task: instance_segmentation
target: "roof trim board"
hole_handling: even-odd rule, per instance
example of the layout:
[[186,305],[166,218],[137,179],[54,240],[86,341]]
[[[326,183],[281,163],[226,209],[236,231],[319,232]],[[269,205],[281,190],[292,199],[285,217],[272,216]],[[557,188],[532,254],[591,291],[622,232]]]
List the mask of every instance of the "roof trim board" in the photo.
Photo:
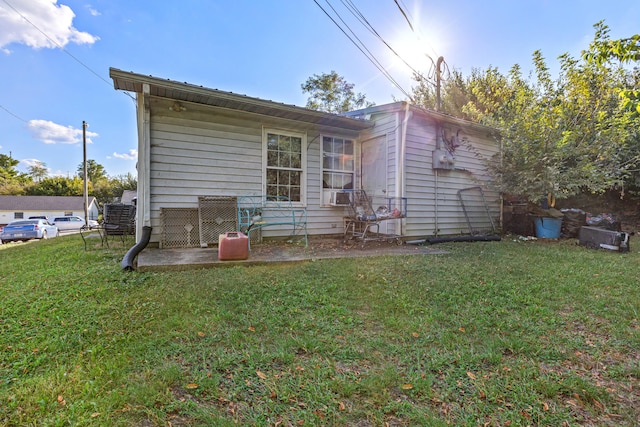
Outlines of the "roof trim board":
[[124,71],[110,67],[109,74],[113,80],[115,89],[131,92],[141,93],[145,84],[149,85],[150,95],[165,98],[224,108],[314,124],[321,126],[329,126],[354,131],[364,130],[373,126],[373,122],[363,119],[328,113],[290,105],[208,88],[201,86]]

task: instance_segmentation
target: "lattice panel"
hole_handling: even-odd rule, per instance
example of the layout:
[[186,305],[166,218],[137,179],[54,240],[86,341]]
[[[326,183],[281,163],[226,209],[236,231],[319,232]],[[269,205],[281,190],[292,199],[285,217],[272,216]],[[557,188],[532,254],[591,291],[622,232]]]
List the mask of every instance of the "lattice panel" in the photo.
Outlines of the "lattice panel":
[[177,248],[200,247],[198,209],[192,208],[161,208],[162,234],[160,245],[161,248]]
[[200,229],[200,246],[205,247],[212,244],[216,246],[219,242],[219,235],[232,231],[237,231],[237,198],[224,196],[198,196],[198,213]]
[[[262,228],[252,229],[250,236],[250,242],[251,244],[260,243],[262,242]],[[243,226],[240,231],[246,234],[247,227]]]

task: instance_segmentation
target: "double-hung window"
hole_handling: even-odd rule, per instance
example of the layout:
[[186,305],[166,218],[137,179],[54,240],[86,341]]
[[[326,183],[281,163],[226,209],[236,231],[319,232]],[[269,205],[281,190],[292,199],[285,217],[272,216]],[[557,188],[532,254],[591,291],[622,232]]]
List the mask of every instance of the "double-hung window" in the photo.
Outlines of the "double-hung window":
[[354,184],[354,173],[355,169],[354,154],[354,141],[352,140],[327,136],[322,136],[322,143],[323,173],[323,188],[333,190],[352,189]]
[[266,163],[265,168],[266,196],[286,196],[293,202],[304,202],[304,185],[305,179],[304,174],[306,167],[306,136],[303,134],[279,131],[266,130],[264,134],[265,142],[264,146]]

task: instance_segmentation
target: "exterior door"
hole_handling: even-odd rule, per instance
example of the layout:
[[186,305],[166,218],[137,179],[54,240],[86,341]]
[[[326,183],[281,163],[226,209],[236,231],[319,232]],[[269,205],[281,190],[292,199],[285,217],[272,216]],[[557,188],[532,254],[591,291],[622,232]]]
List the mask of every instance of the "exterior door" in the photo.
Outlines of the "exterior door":
[[[387,187],[388,183],[387,174],[387,149],[386,136],[381,136],[362,143],[361,162],[362,189],[366,190],[367,196],[372,198],[372,206],[374,210],[380,205],[384,205],[387,194]],[[389,234],[388,225],[388,221],[382,221],[379,225],[379,232],[385,234]]]
[[362,187],[369,196],[378,197],[385,197],[387,189],[387,150],[386,137],[382,136],[366,141],[362,143],[361,152],[361,165]]

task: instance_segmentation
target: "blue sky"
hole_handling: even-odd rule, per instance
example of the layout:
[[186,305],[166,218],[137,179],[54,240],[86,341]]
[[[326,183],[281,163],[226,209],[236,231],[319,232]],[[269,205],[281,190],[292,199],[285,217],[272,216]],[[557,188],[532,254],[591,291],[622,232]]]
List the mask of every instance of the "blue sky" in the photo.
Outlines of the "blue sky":
[[307,98],[299,86],[310,76],[334,70],[378,105],[406,98],[402,91],[392,84],[323,12],[319,5],[340,22],[332,7],[404,91],[411,92],[411,70],[353,16],[345,5],[355,5],[375,30],[413,68],[428,74],[433,60],[443,56],[449,68],[469,74],[472,68],[485,69],[491,65],[506,73],[515,63],[530,71],[532,52],[540,49],[552,71],[557,70],[557,57],[566,52],[577,58],[594,37],[593,25],[601,19],[611,28],[611,38],[627,37],[640,32],[640,1],[634,0],[402,0],[249,0],[90,0],[0,0],[0,152],[21,161],[17,169],[24,172],[36,160],[45,163],[51,175],[74,176],[82,159],[82,121],[87,121],[88,157],[103,165],[110,176],[135,172],[137,139],[134,102],[126,93],[114,90],[107,73],[110,67],[296,105],[304,106]]

